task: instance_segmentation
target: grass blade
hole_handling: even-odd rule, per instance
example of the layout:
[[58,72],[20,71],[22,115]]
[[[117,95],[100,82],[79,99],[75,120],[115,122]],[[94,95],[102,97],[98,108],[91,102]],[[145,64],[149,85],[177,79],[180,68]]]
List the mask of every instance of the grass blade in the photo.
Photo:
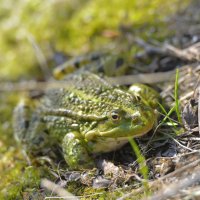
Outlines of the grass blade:
[[175,84],[175,89],[174,93],[175,101],[175,108],[177,116],[179,123],[182,123],[180,111],[179,106],[178,91],[178,86],[179,82],[178,84],[179,76],[179,71],[180,70],[176,69],[176,73]]

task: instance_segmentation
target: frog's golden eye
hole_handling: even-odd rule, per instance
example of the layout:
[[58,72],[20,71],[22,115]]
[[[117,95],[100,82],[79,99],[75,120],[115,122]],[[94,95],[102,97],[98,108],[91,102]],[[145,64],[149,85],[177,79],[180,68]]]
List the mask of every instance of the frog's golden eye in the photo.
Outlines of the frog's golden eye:
[[111,115],[112,120],[116,122],[120,120],[120,116],[119,113],[115,112],[112,112]]

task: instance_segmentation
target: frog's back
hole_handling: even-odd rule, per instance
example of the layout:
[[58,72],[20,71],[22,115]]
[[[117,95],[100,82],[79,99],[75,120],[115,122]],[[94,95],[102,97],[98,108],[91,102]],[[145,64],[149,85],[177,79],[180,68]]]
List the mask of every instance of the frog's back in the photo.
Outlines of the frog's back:
[[101,117],[107,112],[116,107],[122,107],[127,108],[132,107],[134,101],[136,104],[136,99],[130,94],[112,86],[103,79],[99,78],[97,75],[89,73],[83,73],[81,74],[77,74],[68,76],[65,80],[65,86],[60,88],[47,90],[44,98],[42,102],[45,107],[57,109],[65,109],[70,110],[73,112],[79,113],[81,115],[87,115],[94,114]]

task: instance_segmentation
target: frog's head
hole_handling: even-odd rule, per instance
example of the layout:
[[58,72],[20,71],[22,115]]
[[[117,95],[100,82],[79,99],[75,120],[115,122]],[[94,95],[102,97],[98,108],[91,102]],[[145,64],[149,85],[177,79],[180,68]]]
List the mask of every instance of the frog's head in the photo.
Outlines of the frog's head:
[[139,104],[141,105],[136,105],[131,108],[127,109],[119,109],[121,108],[114,109],[109,112],[106,113],[106,119],[102,121],[99,121],[96,127],[88,132],[85,135],[88,140],[98,137],[112,138],[129,137],[137,137],[143,135],[152,129],[156,119],[156,115],[154,110],[148,106]]

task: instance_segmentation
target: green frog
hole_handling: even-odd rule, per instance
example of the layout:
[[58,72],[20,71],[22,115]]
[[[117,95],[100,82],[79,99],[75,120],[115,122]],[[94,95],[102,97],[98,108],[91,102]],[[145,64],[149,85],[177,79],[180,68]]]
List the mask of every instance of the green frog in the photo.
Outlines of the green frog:
[[62,148],[62,153],[66,162],[71,169],[78,169],[78,170],[95,167],[95,163],[92,155],[96,153],[101,153],[113,151],[121,147],[128,142],[128,138],[138,137],[143,135],[150,131],[156,121],[157,115],[155,111],[155,104],[158,94],[147,86],[137,84],[132,86],[130,91],[126,91],[112,85],[108,82],[93,73],[85,72],[84,73],[68,75],[62,82],[62,86],[46,89],[43,96],[38,100],[23,99],[14,110],[14,133],[16,139],[23,147],[26,151],[31,153],[42,152],[42,155],[48,155],[49,149],[56,144]]

